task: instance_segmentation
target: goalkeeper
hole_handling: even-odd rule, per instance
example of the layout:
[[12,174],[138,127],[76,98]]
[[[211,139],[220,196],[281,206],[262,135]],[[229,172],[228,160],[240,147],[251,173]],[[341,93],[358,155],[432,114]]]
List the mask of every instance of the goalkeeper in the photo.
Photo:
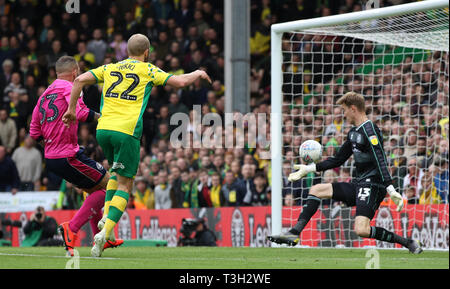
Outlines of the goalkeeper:
[[286,244],[295,246],[299,241],[299,235],[317,210],[320,204],[321,199],[331,199],[344,202],[349,206],[356,206],[355,231],[358,236],[366,238],[371,238],[392,243],[397,243],[409,249],[411,253],[418,254],[422,252],[421,244],[415,240],[404,238],[381,227],[370,226],[370,222],[387,192],[397,206],[396,210],[401,211],[403,207],[403,199],[393,186],[391,177],[389,173],[380,130],[373,122],[369,120],[365,112],[365,101],[362,95],[349,91],[336,102],[343,107],[346,122],[355,125],[350,130],[344,143],[336,155],[316,164],[302,165],[295,165],[296,172],[291,173],[287,179],[292,182],[299,180],[311,172],[319,172],[338,167],[345,163],[353,153],[356,169],[356,176],[351,183],[342,182],[322,184],[312,186],[296,225],[285,234],[268,236],[268,240],[280,244]]

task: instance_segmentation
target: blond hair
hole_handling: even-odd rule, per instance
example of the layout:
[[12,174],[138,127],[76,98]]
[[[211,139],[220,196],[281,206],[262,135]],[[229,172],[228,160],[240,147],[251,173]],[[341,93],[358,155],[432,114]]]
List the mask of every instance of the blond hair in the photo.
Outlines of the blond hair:
[[340,105],[344,105],[348,107],[352,106],[350,105],[355,105],[359,112],[365,112],[365,100],[363,96],[362,95],[355,92],[348,92],[338,99],[337,104]]
[[66,72],[72,72],[76,67],[77,69],[77,62],[75,58],[71,56],[62,56],[56,61],[55,66],[55,70],[57,74],[60,74]]
[[127,43],[127,47],[128,55],[131,56],[140,56],[144,54],[144,52],[150,48],[150,42],[146,35],[140,34],[133,34],[129,39]]

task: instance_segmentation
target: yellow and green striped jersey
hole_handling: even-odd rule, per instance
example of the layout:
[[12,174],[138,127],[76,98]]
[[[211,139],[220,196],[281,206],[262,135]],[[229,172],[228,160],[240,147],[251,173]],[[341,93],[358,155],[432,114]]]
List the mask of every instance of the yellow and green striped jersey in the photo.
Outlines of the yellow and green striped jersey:
[[167,73],[150,63],[143,62],[130,58],[117,63],[104,65],[90,71],[94,76],[98,82],[104,82],[103,88],[100,109],[101,116],[98,121],[97,129],[109,130],[121,132],[139,138],[142,136],[143,123],[142,116],[146,108],[150,95],[151,91],[154,86],[164,86],[171,75]]

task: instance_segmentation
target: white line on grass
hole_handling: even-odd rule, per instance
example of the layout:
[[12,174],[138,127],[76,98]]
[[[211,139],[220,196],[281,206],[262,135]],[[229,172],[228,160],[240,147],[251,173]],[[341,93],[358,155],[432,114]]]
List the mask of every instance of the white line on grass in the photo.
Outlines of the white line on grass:
[[[60,256],[44,255],[32,254],[28,254],[8,253],[0,253],[0,256],[11,256],[30,257],[39,257],[58,258],[62,258],[69,259],[73,257],[65,256]],[[109,260],[123,260],[124,258],[104,257],[91,257],[81,256],[78,258],[87,259],[95,259],[102,260],[100,259]]]

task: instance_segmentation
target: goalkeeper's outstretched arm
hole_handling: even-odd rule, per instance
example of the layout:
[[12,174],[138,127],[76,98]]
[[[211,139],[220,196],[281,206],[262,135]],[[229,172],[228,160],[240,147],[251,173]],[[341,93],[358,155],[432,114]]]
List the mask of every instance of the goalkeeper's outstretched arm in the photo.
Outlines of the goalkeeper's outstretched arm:
[[352,154],[352,144],[348,139],[340,148],[336,155],[316,164],[314,163],[307,165],[294,165],[294,167],[297,171],[290,174],[288,178],[290,182],[296,181],[302,178],[311,172],[323,171],[341,166],[343,164],[349,159]]
[[345,163],[351,156],[353,152],[352,151],[352,145],[350,141],[346,140],[335,155],[323,161],[316,164],[316,171],[323,171],[334,168],[339,167]]

